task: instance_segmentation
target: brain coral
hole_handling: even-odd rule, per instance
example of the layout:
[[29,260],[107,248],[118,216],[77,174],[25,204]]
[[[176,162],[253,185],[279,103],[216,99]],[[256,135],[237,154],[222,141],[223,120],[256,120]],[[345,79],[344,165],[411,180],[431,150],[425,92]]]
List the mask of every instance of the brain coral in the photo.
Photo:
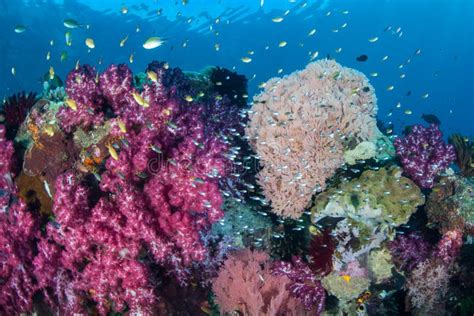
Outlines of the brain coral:
[[374,141],[379,132],[376,126],[376,99],[373,88],[362,73],[342,66],[332,60],[322,60],[309,64],[304,70],[295,72],[283,78],[274,78],[269,80],[264,91],[255,97],[249,124],[246,131],[252,146],[259,156],[263,167],[258,176],[258,180],[275,213],[285,217],[297,218],[301,215],[311,198],[312,194],[325,188],[325,180],[332,176],[335,170],[344,163],[344,150],[355,146],[363,141]]
[[359,178],[341,184],[336,188],[332,188],[320,194],[316,197],[315,204],[312,210],[313,219],[317,220],[325,216],[340,217],[348,217],[366,223],[379,223],[386,222],[394,226],[398,226],[407,222],[410,216],[416,209],[416,207],[424,203],[424,197],[419,189],[414,182],[407,178],[401,176],[402,172],[399,167],[392,166],[376,170],[367,170],[363,172]]

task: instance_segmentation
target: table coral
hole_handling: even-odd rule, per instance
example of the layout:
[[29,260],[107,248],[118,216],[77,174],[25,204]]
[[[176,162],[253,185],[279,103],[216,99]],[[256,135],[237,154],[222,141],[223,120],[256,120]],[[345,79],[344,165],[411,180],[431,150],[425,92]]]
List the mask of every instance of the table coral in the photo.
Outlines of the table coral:
[[263,169],[259,172],[258,181],[262,187],[266,197],[271,203],[273,212],[284,217],[298,218],[307,206],[313,194],[324,189],[326,180],[344,163],[344,150],[363,141],[375,141],[378,134],[375,117],[377,110],[376,99],[373,88],[362,73],[342,66],[332,60],[322,60],[309,64],[304,70],[295,72],[283,78],[271,78],[265,85],[265,90],[255,97],[249,123],[246,132],[254,149],[261,158]]

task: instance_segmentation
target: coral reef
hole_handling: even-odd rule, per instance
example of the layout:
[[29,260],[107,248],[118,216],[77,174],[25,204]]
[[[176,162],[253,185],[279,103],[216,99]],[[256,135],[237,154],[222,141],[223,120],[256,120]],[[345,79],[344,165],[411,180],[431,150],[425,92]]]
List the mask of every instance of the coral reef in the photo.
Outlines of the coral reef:
[[268,81],[264,91],[255,97],[249,124],[246,132],[254,149],[260,157],[263,168],[258,175],[258,182],[262,186],[265,196],[271,203],[273,212],[284,217],[298,218],[308,205],[313,194],[324,189],[326,180],[333,175],[334,171],[344,163],[344,150],[351,143],[354,147],[359,143],[365,141],[375,141],[379,132],[376,126],[375,116],[377,109],[374,90],[364,75],[354,70],[343,67],[332,60],[322,60],[310,64],[303,70],[282,78],[273,78]]
[[455,160],[456,156],[455,151],[453,146],[445,143],[442,139],[442,135],[438,125],[433,124],[428,127],[424,127],[421,125],[416,125],[411,128],[411,132],[404,138],[396,138],[394,141],[397,153],[400,157],[404,172],[422,188],[433,188],[435,177],[445,170]]
[[[250,109],[245,77],[225,68],[209,67],[201,72],[186,72],[155,60],[141,73],[135,74],[125,65],[111,65],[101,72],[88,65],[77,65],[69,74],[63,88],[61,78],[46,74],[40,99],[23,94],[9,100],[3,110],[4,125],[0,124],[0,314],[171,315],[327,315],[404,314],[422,315],[471,313],[472,290],[474,183],[471,176],[472,144],[460,135],[451,136],[451,145],[444,144],[438,126],[414,126],[407,136],[395,139],[398,160],[391,139],[379,132],[375,117],[377,109],[373,88],[364,75],[330,60],[321,60],[285,77],[268,81]],[[456,153],[458,168],[448,168]]]

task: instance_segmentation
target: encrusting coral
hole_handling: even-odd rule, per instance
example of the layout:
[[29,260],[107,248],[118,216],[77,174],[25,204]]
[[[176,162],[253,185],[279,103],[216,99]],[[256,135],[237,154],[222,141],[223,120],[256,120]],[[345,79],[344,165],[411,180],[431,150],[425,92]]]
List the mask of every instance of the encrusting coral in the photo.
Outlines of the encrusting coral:
[[407,178],[401,176],[402,172],[399,167],[392,166],[373,170],[367,170],[363,172],[359,178],[346,182],[341,183],[338,187],[329,189],[322,193],[317,195],[312,210],[312,218],[314,222],[325,216],[340,217],[348,217],[361,222],[374,225],[384,223],[393,226],[398,226],[407,222],[410,216],[416,209],[420,205],[424,204],[424,197],[419,189],[414,182]]
[[295,72],[283,78],[273,78],[266,83],[265,90],[255,97],[249,123],[246,132],[252,146],[259,156],[263,168],[258,175],[258,181],[263,189],[266,199],[271,201],[272,211],[284,217],[298,218],[307,206],[313,194],[324,189],[326,180],[344,163],[344,150],[353,148],[358,144],[365,141],[375,142],[380,133],[377,128],[375,117],[377,110],[376,99],[373,88],[362,73],[342,66],[332,60],[322,60],[309,64],[304,70]]

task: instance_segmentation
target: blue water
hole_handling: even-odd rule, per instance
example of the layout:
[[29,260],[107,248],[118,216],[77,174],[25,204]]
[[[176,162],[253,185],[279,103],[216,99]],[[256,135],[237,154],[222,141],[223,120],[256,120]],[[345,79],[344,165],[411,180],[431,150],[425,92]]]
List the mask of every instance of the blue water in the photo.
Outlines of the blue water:
[[[217,65],[233,69],[252,78],[249,83],[249,95],[258,92],[258,84],[277,74],[280,68],[283,75],[304,67],[309,61],[309,52],[319,51],[319,58],[329,56],[346,66],[358,69],[368,75],[376,71],[379,77],[369,77],[376,90],[379,107],[378,119],[394,124],[398,133],[406,125],[421,123],[421,114],[435,114],[442,122],[442,129],[447,134],[458,132],[473,136],[474,100],[473,94],[474,52],[474,0],[339,0],[309,1],[265,0],[262,8],[259,0],[222,1],[202,0],[189,0],[187,5],[175,0],[135,1],[104,1],[82,0],[49,1],[45,0],[27,1],[0,0],[0,97],[10,95],[21,90],[41,91],[41,78],[52,65],[62,79],[77,63],[89,63],[103,70],[109,63],[129,63],[129,54],[134,53],[134,63],[129,66],[135,71],[142,71],[149,62],[154,59],[166,61],[185,70],[197,71],[208,65]],[[72,47],[65,46],[65,18],[72,18],[91,27],[72,30]],[[147,51],[141,46],[149,36],[160,36],[167,39],[166,44],[154,50]],[[89,37],[94,39],[96,48],[89,52],[83,41]],[[244,64],[241,60],[250,50],[254,51],[252,63]],[[273,23],[272,19],[283,15],[286,10],[291,10],[282,23]],[[17,24],[24,24],[28,29],[19,35],[13,31]],[[357,62],[356,57],[365,53],[369,59],[365,62]],[[60,53],[67,51],[68,60],[60,62]],[[130,37],[123,48],[118,44],[126,35]],[[316,27],[317,33],[309,38],[307,33]],[[287,41],[287,46],[281,49],[277,46],[282,41]],[[128,8],[128,14],[120,13],[123,6]],[[375,36],[380,39],[374,43],[367,41]],[[11,74],[11,67],[16,68],[16,77]],[[46,55],[49,50],[52,58],[47,62]],[[394,86],[393,91],[386,91],[389,84]],[[219,52],[213,47],[217,43],[221,46]],[[406,110],[412,110],[412,115],[404,114]],[[402,73],[407,76],[403,79],[399,78]],[[429,98],[421,97],[428,92]],[[163,14],[156,15],[160,8]],[[389,25],[392,30],[384,31]],[[421,54],[414,54],[420,48]],[[388,60],[381,61],[388,54]],[[335,51],[342,47],[340,54]]]

